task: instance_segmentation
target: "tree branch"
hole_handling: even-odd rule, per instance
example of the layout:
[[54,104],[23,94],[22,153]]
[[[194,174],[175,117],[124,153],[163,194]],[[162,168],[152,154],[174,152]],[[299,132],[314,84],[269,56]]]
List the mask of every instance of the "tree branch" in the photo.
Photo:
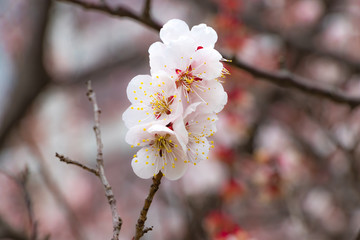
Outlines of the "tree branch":
[[[297,89],[305,93],[325,98],[338,103],[348,105],[353,108],[358,106],[360,103],[360,97],[352,97],[336,89],[322,86],[317,84],[313,84],[312,81],[287,71],[284,71],[276,73],[271,73],[257,68],[247,64],[235,58],[230,64],[238,68],[242,69],[263,80],[267,81],[282,87]],[[113,15],[121,17],[128,17],[140,22],[155,30],[159,31],[162,26],[150,19],[145,19],[128,10],[123,7],[112,8],[106,5],[100,5],[92,3],[87,3],[77,0],[57,0],[64,2],[70,2],[81,6],[85,8],[101,11]],[[320,53],[317,49],[308,46],[301,43],[297,43],[297,47],[303,50],[312,51],[315,53]],[[348,60],[345,62],[351,67],[360,67],[359,63]],[[340,60],[344,59],[341,57],[335,57],[337,54],[327,53],[322,53],[328,56]],[[295,43],[290,40],[291,45]]]
[[68,164],[72,164],[80,167],[87,171],[88,171],[94,174],[99,177],[99,171],[76,161],[72,160],[67,157],[66,157],[63,155],[56,153],[55,152],[55,156],[62,162],[64,162]]
[[149,0],[145,0],[144,9],[143,7],[142,17],[145,19],[151,19],[151,2],[153,1]]
[[119,240],[119,233],[121,229],[122,221],[118,214],[116,204],[116,200],[113,193],[112,189],[109,183],[105,174],[104,168],[103,151],[102,153],[103,145],[101,139],[100,121],[100,117],[101,111],[97,104],[95,92],[93,90],[91,86],[91,82],[89,80],[87,84],[88,88],[87,95],[89,100],[93,105],[94,117],[95,123],[93,128],[96,136],[97,150],[97,170],[99,174],[99,177],[104,187],[106,196],[111,209],[112,214],[113,230],[113,236],[112,240]]
[[160,171],[156,176],[152,178],[153,182],[153,184],[151,185],[149,193],[146,199],[142,210],[141,210],[139,218],[136,225],[136,231],[135,235],[133,239],[135,240],[139,240],[146,232],[150,231],[154,227],[146,228],[144,229],[145,222],[147,219],[147,214],[150,207],[155,194],[159,188],[159,186],[161,182],[161,178],[163,177],[163,173]]
[[89,9],[98,11],[106,13],[114,16],[121,17],[127,17],[135,20],[158,31],[161,29],[161,25],[149,17],[146,16],[146,14],[143,16],[139,16],[137,15],[133,12],[126,8],[122,6],[120,6],[113,8],[108,5],[103,3],[99,5],[99,4],[95,3],[85,2],[78,0],[59,0],[57,1],[63,2],[67,2],[75,4],[80,6],[86,9]]
[[360,103],[360,97],[352,97],[343,92],[338,90],[334,88],[326,87],[316,84],[312,81],[303,77],[297,75],[288,71],[281,71],[274,73],[269,72],[252,66],[235,58],[233,58],[229,64],[246,71],[253,75],[253,76],[272,83],[282,87],[296,89],[308,94],[325,98],[334,102],[348,105],[353,108],[357,107]]
[[37,240],[37,223],[34,216],[33,206],[30,195],[27,185],[29,176],[29,170],[26,166],[24,170],[17,176],[13,176],[5,172],[1,171],[0,172],[2,174],[14,182],[21,190],[22,194],[24,198],[26,208],[30,227],[29,237],[26,237],[22,232],[18,232],[9,225],[5,220],[0,217],[0,239],[7,238],[16,239],[20,239]]
[[279,29],[272,27],[266,25],[260,22],[256,16],[258,15],[251,13],[249,14],[245,14],[241,19],[249,28],[262,33],[267,34],[271,34],[276,35],[281,38],[284,43],[296,49],[308,54],[318,55],[319,56],[329,58],[337,61],[337,62],[345,65],[355,72],[360,72],[360,61],[350,58],[343,54],[333,51],[325,49],[320,46],[316,46],[313,42],[303,36],[294,36],[284,33]]
[[29,176],[29,171],[28,167],[25,167],[25,168],[18,178],[17,181],[22,190],[24,197],[26,205],[26,207],[28,211],[28,215],[31,231],[30,236],[30,240],[36,240],[37,238],[37,231],[38,227],[37,226],[37,222],[34,215],[33,206],[30,195],[27,185]]
[[31,105],[37,97],[45,88],[50,81],[50,77],[46,71],[43,63],[44,47],[44,43],[46,35],[47,25],[49,18],[50,18],[49,13],[51,6],[51,1],[45,0],[37,0],[29,7],[28,11],[30,16],[29,22],[32,27],[30,36],[28,36],[23,53],[19,55],[22,58],[17,59],[17,68],[15,71],[17,75],[9,96],[9,100],[4,112],[3,111],[2,116],[5,116],[0,126],[0,148],[4,146],[6,139],[14,128],[17,126],[21,119],[25,116]]
[[87,83],[88,90],[86,94],[93,106],[94,116],[94,121],[95,121],[93,129],[95,133],[96,138],[97,152],[97,169],[90,168],[78,162],[65,157],[57,153],[56,152],[56,156],[62,161],[68,164],[72,164],[80,167],[98,176],[104,188],[106,197],[110,206],[111,212],[112,214],[113,232],[112,240],[118,240],[122,224],[122,220],[117,212],[116,201],[112,188],[107,179],[104,168],[103,151],[102,153],[103,146],[101,138],[100,121],[100,117],[101,111],[97,104],[95,92],[93,90],[91,86],[91,82],[89,80]]
[[23,240],[31,240],[22,232],[18,231],[13,228],[0,216],[0,239],[4,239]]

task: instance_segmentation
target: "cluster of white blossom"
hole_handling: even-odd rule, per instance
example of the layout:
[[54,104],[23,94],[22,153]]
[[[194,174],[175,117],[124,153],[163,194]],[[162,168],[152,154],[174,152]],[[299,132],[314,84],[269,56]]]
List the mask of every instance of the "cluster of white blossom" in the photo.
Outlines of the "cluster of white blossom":
[[132,167],[137,176],[145,179],[152,177],[161,171],[166,178],[173,180],[180,178],[185,172],[190,163],[195,165],[200,161],[208,158],[209,151],[213,146],[213,141],[208,141],[207,137],[212,136],[216,129],[217,113],[222,110],[227,101],[227,96],[219,79],[229,72],[222,65],[222,55],[213,48],[217,39],[217,35],[214,29],[203,24],[195,26],[190,30],[186,23],[176,18],[167,22],[160,31],[161,42],[154,42],[149,49],[151,75],[138,75],[131,80],[127,88],[127,95],[132,105],[123,113],[123,119],[129,130],[126,136],[126,142],[134,146],[142,147],[132,159]]

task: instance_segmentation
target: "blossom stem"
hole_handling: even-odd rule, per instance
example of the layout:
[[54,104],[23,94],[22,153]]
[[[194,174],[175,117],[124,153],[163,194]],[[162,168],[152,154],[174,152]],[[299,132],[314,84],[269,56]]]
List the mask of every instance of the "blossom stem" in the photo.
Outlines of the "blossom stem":
[[133,239],[135,240],[139,240],[145,233],[153,229],[152,228],[145,228],[144,230],[145,224],[146,219],[147,221],[147,214],[150,207],[153,199],[156,193],[159,188],[160,183],[163,176],[163,173],[160,171],[157,175],[152,178],[153,182],[150,188],[150,190],[143,207],[140,213],[140,215],[136,225],[136,231],[135,235]]

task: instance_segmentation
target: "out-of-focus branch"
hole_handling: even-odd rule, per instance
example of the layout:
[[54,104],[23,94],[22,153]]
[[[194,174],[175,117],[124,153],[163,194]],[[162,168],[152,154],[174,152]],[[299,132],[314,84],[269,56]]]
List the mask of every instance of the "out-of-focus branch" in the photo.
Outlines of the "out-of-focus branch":
[[20,175],[17,180],[18,183],[21,188],[23,193],[26,206],[28,213],[28,215],[30,226],[31,231],[30,236],[30,240],[36,240],[37,238],[37,223],[35,219],[32,202],[31,199],[27,186],[27,184],[29,176],[29,169],[26,167],[22,173]]
[[[116,71],[126,70],[130,67],[134,66],[136,64],[138,65],[143,63],[144,59],[140,54],[144,53],[137,49],[136,51],[129,56],[113,61],[114,60],[105,59],[101,60],[98,65],[86,71],[80,73],[63,76],[59,78],[55,79],[53,83],[59,85],[64,86],[68,85],[72,87],[76,85],[82,86],[91,78],[93,83],[95,80],[103,80],[103,76],[111,72]],[[123,50],[119,49],[119,52]]]
[[115,16],[120,17],[127,17],[135,20],[144,24],[145,25],[150,27],[159,31],[161,27],[161,25],[151,18],[145,14],[144,16],[139,16],[133,12],[123,6],[114,7],[114,8],[109,6],[109,5],[102,3],[100,4],[96,3],[86,2],[78,0],[59,0],[57,1],[63,2],[67,2],[82,6],[83,8],[88,9],[99,11]]
[[5,220],[0,217],[0,239],[7,238],[16,239],[20,239],[37,240],[37,223],[34,216],[33,207],[29,191],[27,186],[29,175],[29,171],[26,166],[25,169],[17,176],[13,176],[5,172],[1,171],[0,172],[2,174],[13,181],[21,190],[25,203],[27,211],[30,228],[30,233],[28,237],[23,233],[12,228]]
[[145,0],[145,2],[143,10],[142,17],[145,19],[151,19],[151,2],[153,1],[149,0]]
[[[234,58],[232,63],[229,64],[246,71],[257,77],[283,87],[298,89],[306,93],[329,99],[335,102],[349,105],[351,107],[357,107],[360,103],[360,97],[351,97],[344,93],[336,89],[321,86],[313,83],[309,80],[287,71],[284,71],[276,73],[271,73],[247,64],[235,58]],[[74,3],[88,9],[92,9],[97,10],[117,16],[122,17],[128,17],[140,22],[155,30],[159,31],[161,27],[157,22],[154,26],[154,21],[150,19],[144,21],[143,18],[128,10],[123,7],[112,8],[106,5],[83,2],[78,0],[57,0],[60,1]],[[317,49],[311,48],[307,50],[317,53]],[[360,71],[360,63],[358,66]]]
[[71,207],[59,188],[57,184],[50,173],[44,156],[37,142],[34,138],[32,133],[29,127],[25,126],[21,128],[21,136],[25,142],[28,146],[31,152],[34,156],[35,161],[37,161],[38,165],[39,173],[46,187],[49,191],[56,202],[61,209],[65,216],[70,230],[72,234],[76,239],[81,240],[85,239],[81,228],[79,224],[78,218]]
[[22,232],[18,231],[13,228],[0,216],[0,239],[4,239],[23,240],[31,240]]
[[242,20],[249,28],[265,34],[270,34],[278,36],[285,44],[291,47],[303,52],[303,53],[315,55],[328,58],[335,60],[340,63],[343,64],[352,70],[360,73],[360,61],[352,59],[345,55],[340,53],[325,49],[320,46],[315,45],[314,43],[305,37],[301,36],[292,36],[288,34],[283,32],[279,29],[265,25],[258,20],[257,15],[258,14],[250,13],[242,16]]
[[283,70],[273,73],[257,68],[239,60],[237,58],[233,58],[229,64],[244,70],[248,72],[254,76],[262,80],[267,81],[282,87],[296,89],[308,94],[317,96],[322,97],[335,102],[348,105],[353,108],[358,106],[360,103],[360,97],[352,97],[343,92],[336,89],[316,84],[312,81],[303,77],[297,75],[291,72]]
[[31,33],[27,38],[27,42],[21,55],[21,59],[18,59],[17,69],[15,71],[16,74],[14,84],[10,94],[10,98],[3,114],[4,118],[0,127],[0,148],[4,145],[6,139],[9,135],[12,129],[16,126],[26,113],[37,96],[43,91],[50,79],[43,65],[43,53],[44,39],[46,35],[46,30],[49,17],[49,10],[51,7],[51,1],[45,0],[35,0],[28,9],[30,17],[29,23],[32,28]]
[[82,164],[76,161],[70,159],[60,154],[56,153],[56,157],[60,160],[68,164],[72,164],[80,167],[94,174],[99,177],[101,182],[103,185],[105,192],[105,196],[106,196],[111,209],[112,216],[113,230],[113,235],[112,240],[118,240],[122,224],[122,220],[119,215],[117,210],[115,197],[113,193],[112,188],[108,181],[105,173],[104,168],[103,151],[102,153],[103,146],[101,138],[100,121],[100,117],[101,111],[97,104],[95,92],[93,91],[90,80],[87,84],[88,84],[88,88],[87,95],[90,101],[93,105],[94,117],[95,123],[93,128],[95,133],[96,138],[97,150],[97,169],[93,169]]
[[140,215],[136,225],[136,231],[135,235],[133,239],[135,240],[139,240],[146,232],[150,231],[154,227],[146,228],[144,230],[145,222],[147,219],[147,214],[150,207],[155,194],[159,188],[161,181],[162,176],[163,178],[163,173],[160,171],[156,176],[152,178],[153,182],[150,188],[150,190],[143,207],[140,213]]

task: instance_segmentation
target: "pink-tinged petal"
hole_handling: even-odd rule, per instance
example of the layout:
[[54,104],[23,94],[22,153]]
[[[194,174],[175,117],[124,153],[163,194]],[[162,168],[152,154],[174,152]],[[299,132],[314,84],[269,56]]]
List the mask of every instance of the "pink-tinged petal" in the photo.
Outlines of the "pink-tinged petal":
[[192,28],[190,34],[193,39],[197,42],[199,46],[213,48],[218,38],[216,31],[212,28],[207,26],[206,24],[200,24],[193,27]]
[[138,151],[136,155],[132,160],[131,165],[136,175],[141,178],[146,179],[150,178],[157,174],[160,171],[161,167],[159,165],[159,161],[156,161],[158,157],[156,155],[156,151],[152,150],[154,149],[150,147],[144,147]]
[[188,35],[190,31],[188,26],[184,21],[177,19],[174,19],[170,20],[165,24],[164,25],[160,31],[160,37],[162,41],[166,44],[170,43],[172,41],[177,40],[183,36],[184,36]]

